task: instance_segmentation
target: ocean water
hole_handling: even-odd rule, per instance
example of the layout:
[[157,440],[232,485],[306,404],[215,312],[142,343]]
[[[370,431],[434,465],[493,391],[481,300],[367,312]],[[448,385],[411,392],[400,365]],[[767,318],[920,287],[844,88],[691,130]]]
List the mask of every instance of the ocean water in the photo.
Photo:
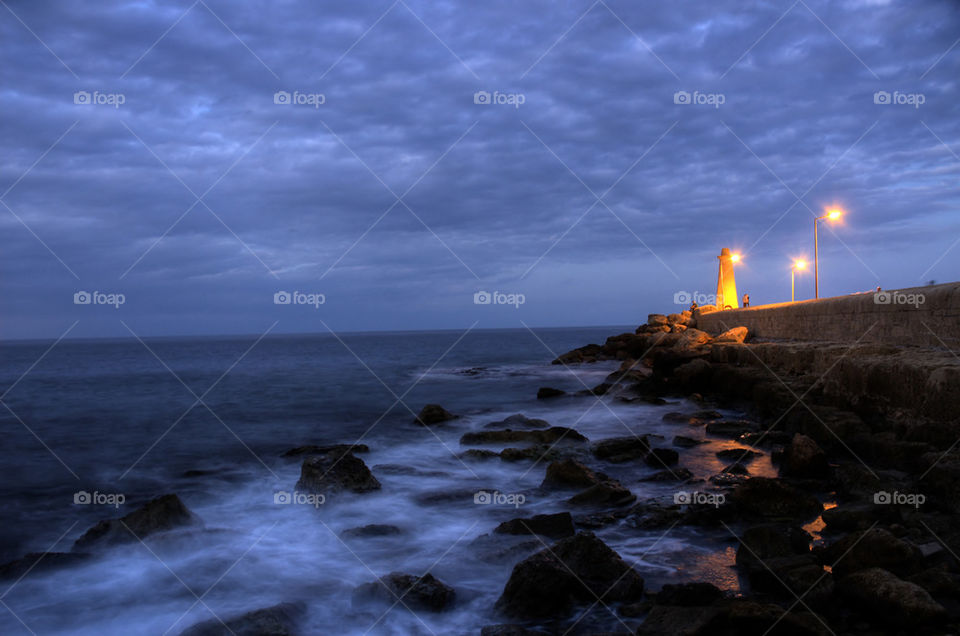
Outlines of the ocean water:
[[[541,385],[576,391],[599,384],[617,363],[599,363],[571,369],[549,364],[554,355],[632,328],[604,328],[497,330],[291,336],[69,341],[0,344],[0,422],[2,446],[0,561],[5,562],[34,551],[69,551],[73,542],[97,520],[125,515],[156,495],[176,492],[204,526],[151,536],[146,542],[115,547],[74,568],[31,572],[19,581],[0,581],[0,634],[174,634],[214,616],[224,619],[288,600],[306,603],[305,633],[368,634],[476,634],[483,625],[508,622],[493,609],[514,564],[528,552],[510,552],[511,546],[531,538],[486,537],[501,520],[569,509],[561,501],[570,494],[539,491],[546,464],[461,461],[460,435],[517,412],[574,428],[593,440],[635,433],[661,435],[666,446],[674,434],[702,435],[702,430],[661,422],[664,412],[700,408],[680,400],[664,407],[583,396],[537,401],[534,396]],[[713,530],[643,531],[618,522],[595,532],[637,568],[651,586],[695,576],[732,590],[739,584],[731,567],[736,542]],[[351,443],[360,440],[372,448],[361,456],[384,486],[377,492],[339,497],[320,506],[275,503],[275,492],[294,490],[301,462],[280,458],[285,450],[303,444]],[[429,572],[457,589],[457,605],[445,613],[411,612],[403,606],[353,606],[352,589],[389,572]],[[677,486],[639,481],[654,470],[635,464],[603,467],[642,499],[670,496]],[[705,478],[723,468],[712,453],[728,441],[685,451],[683,463]],[[412,424],[414,414],[426,403],[439,403],[463,417],[431,430]],[[598,604],[572,630],[636,627]],[[397,525],[403,533],[384,537],[344,539],[343,530],[374,523]],[[73,503],[77,491],[124,495],[123,506]],[[483,491],[524,496],[522,504],[476,504],[474,493]]]

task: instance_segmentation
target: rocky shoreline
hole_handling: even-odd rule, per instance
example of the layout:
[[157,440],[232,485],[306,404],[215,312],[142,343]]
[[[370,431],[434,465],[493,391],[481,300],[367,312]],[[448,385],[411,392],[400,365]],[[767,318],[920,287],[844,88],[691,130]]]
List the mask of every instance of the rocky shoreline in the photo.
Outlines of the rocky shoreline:
[[[960,395],[951,364],[940,352],[892,347],[751,341],[744,326],[713,336],[695,328],[700,311],[652,316],[637,330],[565,353],[552,362],[567,366],[617,359],[621,367],[599,385],[574,393],[542,386],[535,399],[577,402],[603,399],[663,407],[662,421],[676,428],[671,440],[636,434],[591,440],[576,430],[519,414],[462,433],[460,458],[466,462],[524,462],[544,475],[539,490],[564,499],[564,512],[517,517],[486,529],[474,544],[491,548],[514,565],[491,612],[502,617],[502,623],[477,627],[485,636],[600,632],[578,621],[592,608],[606,609],[616,617],[614,633],[657,634],[960,634],[960,565],[953,546],[960,547],[958,426],[950,405]],[[649,590],[637,569],[593,532],[618,525],[667,535],[677,527],[709,528],[730,533],[741,592],[733,595],[695,578]],[[0,578],[15,579],[32,570],[73,567],[108,546],[203,524],[174,494],[160,496],[122,518],[101,521],[79,538],[71,552],[32,554],[0,567]],[[381,489],[381,483],[361,456],[370,450],[363,444],[294,447],[283,456],[302,463],[297,492],[335,501]],[[420,573],[391,572],[353,590],[353,606],[384,609],[401,603],[414,612],[445,612],[461,601],[455,582]],[[182,634],[297,634],[307,606],[300,600],[191,626]],[[693,450],[717,438],[732,442],[714,454],[726,467],[707,479],[696,478],[683,462]],[[646,481],[677,485],[672,499],[638,500],[625,476],[635,472]],[[436,404],[425,406],[413,423],[421,427],[455,427],[459,416]],[[402,534],[403,528],[374,523],[347,531],[354,538]],[[669,399],[690,398],[700,406],[688,412],[669,409]],[[777,475],[758,475],[757,464],[771,458]],[[746,419],[725,418],[718,408],[748,412]],[[504,546],[497,537],[521,540]],[[920,396],[916,387],[934,387]]]

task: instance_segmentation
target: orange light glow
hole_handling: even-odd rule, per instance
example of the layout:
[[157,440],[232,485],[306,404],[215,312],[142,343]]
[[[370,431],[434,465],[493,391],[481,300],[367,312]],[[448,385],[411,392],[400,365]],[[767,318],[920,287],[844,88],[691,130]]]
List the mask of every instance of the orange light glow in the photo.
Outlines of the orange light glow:
[[735,263],[740,261],[740,255],[739,253],[735,253],[731,255],[731,261]]
[[826,216],[828,220],[836,220],[840,218],[843,214],[843,210],[839,208],[835,207],[827,210],[827,214]]
[[797,269],[805,269],[806,265],[807,265],[805,261],[801,260],[796,260],[793,266]]

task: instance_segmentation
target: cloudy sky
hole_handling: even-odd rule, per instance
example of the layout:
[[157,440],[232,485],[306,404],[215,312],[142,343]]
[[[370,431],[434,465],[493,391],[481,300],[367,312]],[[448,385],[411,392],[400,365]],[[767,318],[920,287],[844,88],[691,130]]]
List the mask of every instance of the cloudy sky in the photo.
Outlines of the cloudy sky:
[[[756,304],[789,299],[790,260],[813,255],[812,219],[828,205],[843,205],[845,221],[821,230],[821,296],[960,279],[960,3],[915,1],[639,2],[592,0],[461,3],[415,0],[348,2],[122,1],[90,3],[4,0],[0,4],[0,338],[27,338],[191,334],[280,332],[490,327],[636,324],[649,312],[675,310],[674,295],[714,292],[717,254],[726,245],[745,254],[737,282]],[[478,291],[523,294],[523,306],[474,304]],[[280,291],[300,292],[289,305],[273,302]],[[804,275],[798,292],[812,296],[812,276]],[[94,293],[91,304],[74,304],[79,292]],[[310,294],[323,294],[323,305],[309,305]]]

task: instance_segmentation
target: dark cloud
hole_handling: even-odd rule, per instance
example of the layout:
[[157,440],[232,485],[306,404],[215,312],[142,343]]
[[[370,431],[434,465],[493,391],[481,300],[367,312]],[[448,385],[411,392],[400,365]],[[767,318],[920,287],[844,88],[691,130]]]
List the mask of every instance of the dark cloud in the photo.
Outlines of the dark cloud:
[[[811,218],[828,204],[841,203],[849,213],[844,225],[822,230],[822,290],[828,294],[956,279],[960,258],[957,178],[960,174],[960,21],[956,3],[816,2],[753,3],[501,2],[242,3],[208,0],[202,2],[6,3],[0,10],[0,105],[0,193],[0,263],[3,337],[53,337],[80,320],[72,335],[128,335],[121,321],[144,334],[261,332],[278,319],[277,331],[383,329],[494,326],[632,323],[649,311],[671,309],[675,291],[712,291],[716,254],[723,245],[745,252],[739,283],[758,302],[783,300],[789,290],[789,258],[812,255]],[[518,310],[473,305],[473,293],[480,289],[525,292],[528,303]],[[276,290],[320,291],[328,301],[319,309],[273,305]],[[73,305],[76,290],[123,292],[128,300],[120,309]],[[122,96],[123,104],[74,104],[77,91]],[[308,101],[322,94],[323,104],[275,104],[277,90]],[[477,90],[509,102],[522,95],[523,104],[475,104]],[[677,92],[692,100],[723,103],[674,103]]]

